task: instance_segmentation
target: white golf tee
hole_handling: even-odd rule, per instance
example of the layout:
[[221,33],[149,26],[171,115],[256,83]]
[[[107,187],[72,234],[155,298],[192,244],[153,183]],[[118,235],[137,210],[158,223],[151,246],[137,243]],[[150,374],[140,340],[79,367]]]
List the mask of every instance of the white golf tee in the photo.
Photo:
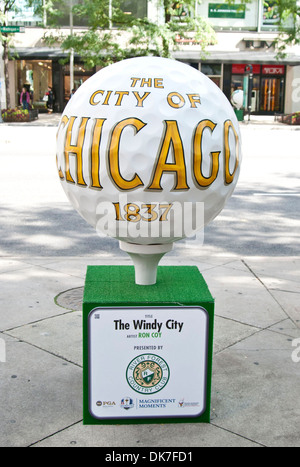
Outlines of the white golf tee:
[[157,280],[157,271],[158,265],[163,256],[167,253],[171,251],[173,247],[173,243],[167,244],[141,245],[120,241],[120,249],[128,253],[132,260],[135,268],[135,281],[137,285],[154,285]]

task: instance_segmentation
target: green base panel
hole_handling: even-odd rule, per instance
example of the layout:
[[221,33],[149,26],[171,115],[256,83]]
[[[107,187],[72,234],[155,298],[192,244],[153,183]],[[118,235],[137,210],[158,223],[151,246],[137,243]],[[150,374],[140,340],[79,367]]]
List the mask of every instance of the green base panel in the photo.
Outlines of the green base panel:
[[[214,300],[203,277],[196,266],[158,266],[157,284],[149,286],[135,285],[135,272],[133,266],[88,266],[86,277],[83,302],[83,421],[85,425],[139,424],[194,423],[210,423],[211,384],[213,346]],[[90,384],[89,368],[90,363],[89,350],[89,315],[93,310],[98,309],[116,308],[120,309],[137,308],[149,308],[153,307],[202,307],[208,314],[208,340],[206,360],[206,398],[205,411],[198,417],[169,417],[157,418],[153,417],[135,418],[102,419],[96,418],[92,415],[89,408]]]

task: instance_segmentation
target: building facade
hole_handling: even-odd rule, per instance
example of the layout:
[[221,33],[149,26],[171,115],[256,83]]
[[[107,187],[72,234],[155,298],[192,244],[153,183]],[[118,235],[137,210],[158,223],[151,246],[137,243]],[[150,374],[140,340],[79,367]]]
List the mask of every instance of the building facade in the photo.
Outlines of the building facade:
[[[174,53],[174,57],[200,70],[212,79],[223,91],[230,101],[233,90],[244,88],[246,68],[250,66],[253,73],[253,86],[251,94],[251,102],[252,112],[264,115],[272,115],[300,111],[300,48],[295,47],[288,49],[285,59],[278,61],[274,43],[278,35],[278,15],[273,1],[254,0],[247,7],[238,1],[233,5],[229,5],[225,1],[203,0],[201,4],[196,1],[196,13],[209,21],[216,33],[216,44],[209,46],[204,57],[200,46],[193,39],[189,41],[178,38],[179,49]],[[12,106],[18,105],[20,92],[24,85],[31,89],[34,107],[44,109],[43,97],[49,85],[53,88],[55,93],[55,102],[54,111],[61,112],[69,99],[70,93],[70,65],[61,65],[61,59],[68,57],[61,49],[46,47],[43,38],[45,31],[41,24],[46,24],[46,17],[39,18],[21,2],[25,0],[18,0],[21,7],[19,13],[10,15],[9,24],[24,27],[23,32],[15,34],[13,43],[18,57],[10,62],[10,91]],[[156,0],[125,0],[124,5],[125,11],[138,17],[146,17],[159,23],[163,21],[163,15]],[[86,70],[78,57],[75,57],[74,74],[75,87],[78,87],[97,70]],[[62,31],[69,31],[69,14],[67,10],[61,20]],[[85,24],[77,24],[75,19],[73,28],[83,28]]]
[[246,71],[250,66],[253,73],[253,80],[251,96],[251,107],[253,114],[272,115],[300,111],[300,47],[287,48],[285,58],[278,60],[275,48],[275,41],[278,37],[279,23],[279,16],[273,1],[255,0],[248,5],[243,5],[237,2],[233,6],[225,3],[215,3],[211,0],[202,2],[198,7],[198,14],[208,19],[215,29],[217,37],[217,44],[207,48],[208,55],[205,60],[199,60],[195,49],[192,45],[182,46],[180,51],[175,54],[177,58],[197,67],[217,83],[230,100],[233,90],[244,88]]

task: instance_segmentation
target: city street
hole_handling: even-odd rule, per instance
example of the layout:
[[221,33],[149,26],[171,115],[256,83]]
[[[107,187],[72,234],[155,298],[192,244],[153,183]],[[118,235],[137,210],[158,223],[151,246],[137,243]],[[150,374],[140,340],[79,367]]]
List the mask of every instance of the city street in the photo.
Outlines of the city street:
[[[212,246],[214,254],[223,255],[286,256],[299,255],[300,207],[300,187],[299,183],[300,163],[300,151],[299,146],[300,128],[274,125],[259,125],[243,123],[241,127],[243,143],[243,159],[241,176],[236,190],[223,211],[205,230],[204,245],[197,245],[196,241],[178,243],[171,255],[183,257],[191,256],[201,261],[201,255],[209,254]],[[100,255],[114,252],[120,255],[117,242],[107,238],[99,238],[95,232],[74,210],[68,201],[60,185],[55,162],[55,127],[19,126],[9,126],[3,125],[0,129],[0,149],[1,171],[0,175],[1,211],[2,222],[0,228],[1,237],[0,252],[2,256],[26,255],[31,256],[52,256]]]
[[[194,239],[178,243],[172,252],[163,257],[162,265],[197,265],[215,299],[214,349],[210,424],[159,424],[96,426],[84,426],[82,422],[82,333],[81,306],[87,265],[132,265],[129,257],[119,249],[117,241],[99,237],[73,209],[60,186],[55,160],[55,119],[28,125],[0,125],[0,188],[1,210],[0,241],[0,416],[1,447],[161,447],[299,447],[300,395],[300,311],[299,304],[300,284],[299,233],[300,189],[299,185],[300,163],[300,127],[290,127],[271,122],[242,123],[243,159],[241,176],[236,191],[218,218],[205,228],[204,245]],[[187,362],[191,369],[191,385],[193,381],[193,362]]]

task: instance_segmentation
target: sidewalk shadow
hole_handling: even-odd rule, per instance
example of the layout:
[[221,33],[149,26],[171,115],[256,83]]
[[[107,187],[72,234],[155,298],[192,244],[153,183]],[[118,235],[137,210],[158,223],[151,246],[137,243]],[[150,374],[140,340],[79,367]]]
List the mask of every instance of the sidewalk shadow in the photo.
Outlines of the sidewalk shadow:
[[[237,190],[219,216],[205,228],[204,239],[204,247],[213,247],[220,251],[231,254],[261,256],[294,256],[300,254],[299,230],[300,226],[299,214],[300,208],[300,196],[293,191],[284,191],[285,195],[281,195],[275,187],[271,187],[267,194],[275,193],[271,196],[252,190]],[[115,255],[125,255],[119,248],[118,241],[107,237],[99,237],[94,228],[88,225],[69,204],[65,203],[48,208],[40,207],[30,208],[0,207],[1,222],[0,227],[0,256],[84,256],[102,254]],[[170,255],[183,255],[186,245],[179,241],[176,247]],[[201,255],[203,251],[203,246],[195,241],[190,250],[196,255]]]

